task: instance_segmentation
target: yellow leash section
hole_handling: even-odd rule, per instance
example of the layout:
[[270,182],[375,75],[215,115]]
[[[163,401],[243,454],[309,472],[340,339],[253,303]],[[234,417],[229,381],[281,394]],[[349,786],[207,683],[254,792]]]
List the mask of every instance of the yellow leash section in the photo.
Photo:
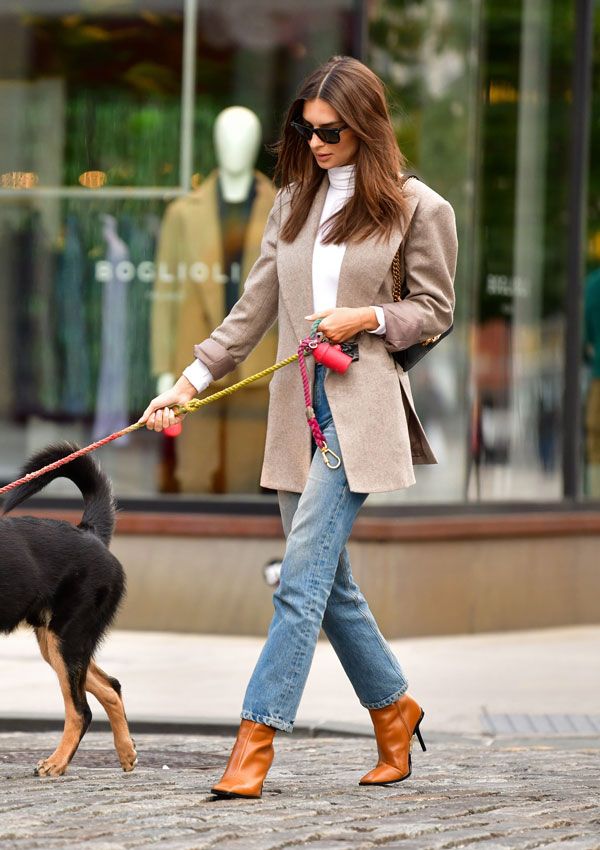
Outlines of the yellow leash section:
[[298,352],[289,357],[261,371],[238,382],[203,399],[193,399],[184,405],[176,406],[172,408],[173,412],[178,416],[189,412],[193,412],[206,405],[218,400],[243,388],[253,382],[262,378],[299,359]]
[[[283,367],[292,363],[299,359],[299,354],[298,352],[253,375],[203,399],[194,399],[182,406],[175,406],[172,408],[176,415],[180,415],[186,413],[195,411],[201,407],[237,391],[243,388],[251,383],[276,371]],[[319,319],[312,323],[310,334],[312,338],[316,332],[319,325],[322,320]]]

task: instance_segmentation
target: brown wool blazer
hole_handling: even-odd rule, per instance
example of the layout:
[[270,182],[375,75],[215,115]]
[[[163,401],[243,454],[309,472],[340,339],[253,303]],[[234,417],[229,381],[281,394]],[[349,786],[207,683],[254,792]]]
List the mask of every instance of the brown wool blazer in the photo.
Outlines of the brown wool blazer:
[[[404,188],[409,204],[409,221],[396,228],[388,241],[378,241],[373,237],[348,244],[341,267],[336,306],[382,305],[386,320],[386,338],[364,332],[359,335],[359,358],[344,375],[328,371],[325,386],[341,448],[349,488],[355,492],[382,492],[405,488],[415,482],[413,464],[437,463],[414,408],[408,377],[389,354],[442,332],[452,323],[457,244],[453,207],[424,183],[411,179]],[[279,327],[278,360],[296,352],[298,341],[306,336],[311,324],[303,318],[313,312],[312,289],[312,253],[329,182],[325,176],[306,221],[293,244],[277,238],[289,212],[290,190],[279,190],[267,223],[259,257],[247,279],[242,297],[222,324],[208,338],[194,347],[195,356],[207,365],[216,380],[245,359],[276,319]],[[307,426],[299,367],[294,363],[275,373],[271,381],[266,445],[261,481],[263,487],[303,492],[311,461],[311,435]],[[391,261],[404,238],[404,259],[409,295],[403,302],[393,303]],[[314,374],[314,360],[306,358],[310,379]]]

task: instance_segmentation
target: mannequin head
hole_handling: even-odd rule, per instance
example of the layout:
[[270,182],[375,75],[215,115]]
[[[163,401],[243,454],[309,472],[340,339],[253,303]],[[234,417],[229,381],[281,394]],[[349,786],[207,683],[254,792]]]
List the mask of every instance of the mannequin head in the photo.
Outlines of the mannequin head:
[[218,164],[221,171],[233,175],[239,175],[253,171],[262,135],[260,122],[256,114],[246,107],[234,106],[222,111],[217,117],[214,127],[214,145]]

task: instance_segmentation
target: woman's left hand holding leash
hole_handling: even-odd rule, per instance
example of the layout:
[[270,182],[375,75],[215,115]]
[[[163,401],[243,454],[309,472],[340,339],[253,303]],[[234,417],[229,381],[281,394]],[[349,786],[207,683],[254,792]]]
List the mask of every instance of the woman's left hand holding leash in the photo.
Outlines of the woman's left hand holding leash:
[[374,308],[370,307],[351,308],[347,307],[337,307],[318,312],[305,317],[309,321],[313,322],[318,319],[322,319],[318,329],[329,341],[335,344],[344,342],[364,330],[374,330],[378,328],[379,324]]

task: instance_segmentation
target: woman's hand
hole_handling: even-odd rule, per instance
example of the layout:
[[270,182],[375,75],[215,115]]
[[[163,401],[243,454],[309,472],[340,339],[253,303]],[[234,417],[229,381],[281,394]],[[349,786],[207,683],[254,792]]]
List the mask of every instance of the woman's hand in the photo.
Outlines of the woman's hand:
[[350,308],[346,307],[337,307],[306,316],[307,320],[313,322],[318,319],[322,319],[318,329],[334,344],[344,342],[363,330],[375,330],[379,325],[375,310],[371,307]]
[[183,417],[176,417],[173,411],[169,409],[172,405],[183,405],[192,399],[197,393],[196,389],[183,374],[172,388],[160,394],[152,400],[138,421],[145,422],[148,430],[160,431],[181,421]]

